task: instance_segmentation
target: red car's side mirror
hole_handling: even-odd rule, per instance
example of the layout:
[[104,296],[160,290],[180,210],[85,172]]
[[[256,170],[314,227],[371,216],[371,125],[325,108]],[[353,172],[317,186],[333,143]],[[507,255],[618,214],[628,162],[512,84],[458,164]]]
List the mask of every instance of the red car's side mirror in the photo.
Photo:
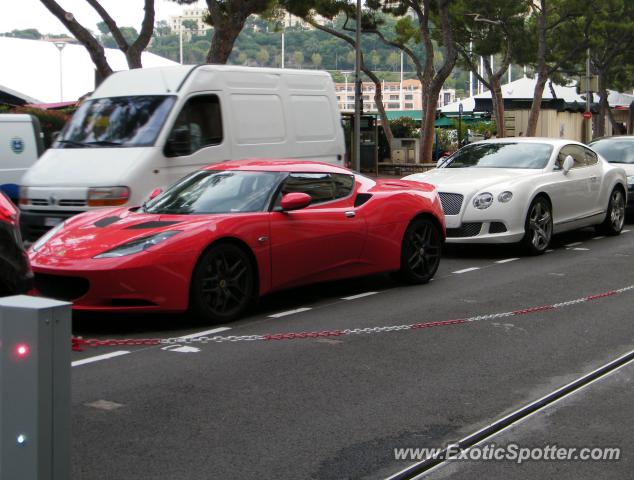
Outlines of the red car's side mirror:
[[296,192],[285,194],[282,198],[281,203],[281,207],[283,211],[287,211],[296,210],[304,208],[309,205],[311,201],[311,196],[305,193]]
[[151,200],[158,196],[163,191],[159,188],[155,188],[150,194],[149,199]]

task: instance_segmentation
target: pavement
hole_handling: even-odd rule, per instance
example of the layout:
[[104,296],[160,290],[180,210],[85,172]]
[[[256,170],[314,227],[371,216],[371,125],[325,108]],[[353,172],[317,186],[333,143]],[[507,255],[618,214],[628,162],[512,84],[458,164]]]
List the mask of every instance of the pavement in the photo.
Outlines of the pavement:
[[[632,416],[632,392],[634,388],[634,363],[625,366],[510,428],[486,442],[504,448],[514,444],[524,448],[555,446],[561,449],[573,449],[570,461],[530,460],[518,464],[517,460],[497,461],[461,461],[449,462],[420,477],[432,480],[485,478],[490,480],[514,478],[519,479],[554,478],[563,480],[585,478],[600,479],[607,478],[622,479],[631,478],[634,461],[634,439],[631,434]],[[600,449],[594,453],[596,460],[583,462],[580,458],[583,448]],[[602,448],[618,448],[620,453],[603,457]]]
[[[634,289],[588,300],[590,296],[633,286],[634,228],[628,224],[622,236],[602,238],[589,229],[555,237],[552,251],[538,257],[525,257],[513,247],[447,248],[435,279],[426,286],[403,286],[385,275],[298,289],[266,297],[252,314],[213,333],[201,333],[214,329],[180,316],[83,316],[74,320],[74,333],[89,338],[162,338],[195,335],[243,336],[312,331],[370,329],[346,335],[278,340],[250,340],[184,344],[185,349],[173,346],[115,347],[87,350],[73,354],[73,479],[385,479],[413,462],[395,459],[395,447],[440,447],[471,433],[625,353],[634,350],[631,310]],[[579,394],[575,409],[551,409],[556,430],[536,418],[507,433],[518,443],[542,445],[545,431],[561,445],[584,446],[584,442],[603,437],[583,437],[575,425],[593,423],[619,432],[604,440],[629,448],[627,420],[632,417],[631,390],[621,389],[621,399],[608,389],[587,398]],[[566,463],[524,465],[459,462],[431,473],[461,478],[549,478],[566,469]],[[620,463],[601,463],[594,478],[618,478],[633,466],[631,448]],[[458,319],[472,321],[401,330],[372,329]],[[586,299],[556,308],[532,309],[577,299]],[[573,463],[580,479],[589,462]],[[517,312],[495,318],[489,314]],[[588,388],[582,395],[591,395],[596,387]]]

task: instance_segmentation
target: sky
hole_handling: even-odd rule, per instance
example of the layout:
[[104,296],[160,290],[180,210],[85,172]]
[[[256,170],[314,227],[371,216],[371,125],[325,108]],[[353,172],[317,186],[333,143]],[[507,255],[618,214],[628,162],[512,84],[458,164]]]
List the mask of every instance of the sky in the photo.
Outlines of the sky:
[[[9,32],[15,29],[35,28],[42,33],[68,33],[61,22],[38,0],[0,0],[2,15],[0,15],[0,33]],[[100,0],[101,4],[115,20],[119,26],[131,26],[140,31],[143,16],[143,0]],[[66,11],[70,11],[83,26],[96,32],[96,24],[102,20],[85,0],[58,0],[58,2]],[[179,14],[184,7],[168,0],[155,0],[155,20],[167,20],[168,16]],[[199,0],[196,6],[205,6],[206,2]]]

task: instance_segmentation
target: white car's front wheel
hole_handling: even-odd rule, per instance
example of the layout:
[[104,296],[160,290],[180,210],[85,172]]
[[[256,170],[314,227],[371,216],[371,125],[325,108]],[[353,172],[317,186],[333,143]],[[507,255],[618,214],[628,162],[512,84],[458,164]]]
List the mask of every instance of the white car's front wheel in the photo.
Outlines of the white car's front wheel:
[[544,253],[550,243],[552,236],[553,225],[551,205],[544,196],[539,196],[534,199],[529,207],[525,223],[525,235],[522,241],[522,244],[527,252],[532,255],[538,255]]

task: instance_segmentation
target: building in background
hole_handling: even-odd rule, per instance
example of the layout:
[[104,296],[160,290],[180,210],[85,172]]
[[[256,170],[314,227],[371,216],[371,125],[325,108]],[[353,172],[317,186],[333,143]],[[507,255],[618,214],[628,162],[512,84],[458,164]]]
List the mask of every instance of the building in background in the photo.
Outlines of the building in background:
[[176,33],[179,32],[182,22],[195,22],[196,28],[186,28],[183,25],[183,32],[189,35],[194,34],[199,35],[203,34],[212,28],[209,24],[205,23],[204,19],[208,11],[206,8],[194,7],[187,7],[182,10],[181,15],[168,17],[168,23],[172,32]]
[[[383,102],[384,106],[387,111],[422,110],[422,86],[419,80],[412,79],[403,81],[402,88],[400,82],[382,82]],[[336,83],[335,87],[340,110],[354,110],[354,82],[351,80],[350,82]],[[362,87],[363,91],[363,106],[364,112],[376,112],[377,108],[374,102],[375,86],[374,82],[364,82]],[[438,101],[438,108],[456,101],[456,91],[453,89],[443,89],[440,93]]]

